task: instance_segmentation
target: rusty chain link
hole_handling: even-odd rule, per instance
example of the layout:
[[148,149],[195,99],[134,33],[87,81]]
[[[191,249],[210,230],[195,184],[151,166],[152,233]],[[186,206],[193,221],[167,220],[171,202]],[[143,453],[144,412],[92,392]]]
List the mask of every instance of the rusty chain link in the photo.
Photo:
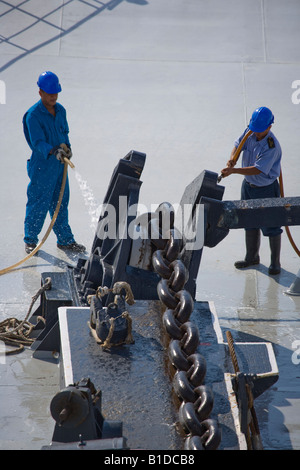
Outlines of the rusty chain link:
[[[179,421],[187,437],[185,443],[185,450],[208,450],[217,449],[221,441],[221,432],[217,421],[209,417],[213,408],[214,398],[211,386],[203,384],[206,373],[206,359],[197,351],[200,341],[198,327],[189,320],[195,306],[191,294],[184,287],[188,279],[188,272],[180,257],[182,247],[182,238],[173,225],[173,218],[170,214],[170,229],[164,232],[160,224],[159,218],[152,219],[149,224],[149,232],[150,238],[156,249],[153,254],[152,260],[153,268],[161,278],[157,287],[158,297],[166,308],[162,319],[164,327],[170,339],[168,350],[168,358],[176,371],[173,378],[173,389],[181,402],[179,410]],[[156,211],[170,211],[171,215],[173,208],[167,203],[163,203]]]

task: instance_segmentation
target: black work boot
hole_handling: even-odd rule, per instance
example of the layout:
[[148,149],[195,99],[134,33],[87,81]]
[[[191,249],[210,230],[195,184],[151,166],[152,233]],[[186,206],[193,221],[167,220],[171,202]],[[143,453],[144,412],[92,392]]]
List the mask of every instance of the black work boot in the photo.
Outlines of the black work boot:
[[27,254],[29,254],[35,249],[37,245],[34,243],[25,243],[25,250]]
[[246,230],[245,233],[246,251],[246,255],[244,260],[235,262],[235,267],[239,269],[245,268],[249,266],[259,264],[260,260],[259,256],[260,240],[260,229],[255,229],[251,230]]
[[271,253],[271,263],[269,267],[269,274],[271,275],[275,275],[280,273],[281,269],[280,260],[281,240],[281,234],[278,235],[273,237],[269,237],[269,241]]
[[86,251],[86,247],[76,242],[74,242],[64,245],[62,245],[57,243],[57,247],[62,250],[69,251],[77,252],[79,253],[84,252]]

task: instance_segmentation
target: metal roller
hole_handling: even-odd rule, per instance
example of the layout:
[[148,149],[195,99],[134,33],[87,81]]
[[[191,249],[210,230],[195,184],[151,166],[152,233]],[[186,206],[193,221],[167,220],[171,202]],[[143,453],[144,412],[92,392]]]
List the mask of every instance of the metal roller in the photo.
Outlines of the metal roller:
[[89,405],[87,397],[79,390],[74,387],[69,387],[66,389],[64,389],[57,393],[53,398],[50,405],[50,411],[53,418],[57,423],[60,426],[67,428],[73,428],[77,426],[83,422],[86,418],[89,412]]

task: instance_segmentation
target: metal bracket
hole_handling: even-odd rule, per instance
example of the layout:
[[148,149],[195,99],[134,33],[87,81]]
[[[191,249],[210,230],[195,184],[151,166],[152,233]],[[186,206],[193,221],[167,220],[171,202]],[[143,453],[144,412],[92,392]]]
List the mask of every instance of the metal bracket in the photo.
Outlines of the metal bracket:
[[205,246],[214,247],[227,236],[230,229],[271,227],[281,226],[300,225],[300,197],[271,198],[235,201],[218,201],[214,199],[206,197],[202,197],[200,202],[205,205],[207,216]]
[[[62,306],[72,306],[74,303],[74,289],[71,288],[71,278],[68,271],[64,272],[46,272],[41,274],[41,284],[43,285],[46,279],[50,277],[51,279],[51,289],[44,291],[41,296],[40,305],[30,318],[30,322],[35,325],[32,335],[35,339],[31,346],[33,353],[33,357],[38,358],[44,357],[48,352],[54,359],[60,350],[60,342],[58,318],[58,308]],[[43,318],[44,322],[38,319]]]

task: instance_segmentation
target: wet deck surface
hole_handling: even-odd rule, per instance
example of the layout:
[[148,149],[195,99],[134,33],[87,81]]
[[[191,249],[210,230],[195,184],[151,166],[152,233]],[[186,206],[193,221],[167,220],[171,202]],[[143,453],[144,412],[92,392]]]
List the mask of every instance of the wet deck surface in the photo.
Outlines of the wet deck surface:
[[[89,377],[96,387],[102,391],[102,412],[106,419],[116,421],[123,421],[123,435],[126,439],[127,446],[131,449],[174,449],[183,448],[183,438],[176,429],[177,413],[172,398],[172,387],[168,371],[167,358],[163,348],[164,341],[161,320],[161,307],[159,302],[138,301],[129,309],[132,322],[132,332],[134,344],[113,347],[111,350],[105,350],[96,342],[87,325],[90,319],[90,312],[88,308],[81,308],[72,309],[66,308],[64,326],[67,325],[69,344],[63,346],[70,349],[71,363],[64,360],[64,368],[69,371],[65,375],[66,385],[70,382],[70,373],[73,377],[71,383],[80,381],[84,377]],[[82,335],[74,335],[80,328]],[[62,336],[65,336],[65,330],[61,327]]]
[[[299,196],[299,135],[300,117],[293,82],[300,79],[299,19],[300,7],[296,0],[289,0],[288,7],[279,0],[191,2],[180,0],[137,0],[93,1],[45,2],[37,7],[34,0],[0,2],[0,76],[1,84],[0,107],[1,193],[0,269],[9,266],[24,257],[23,228],[27,186],[26,161],[30,154],[22,132],[22,115],[38,99],[37,78],[42,71],[51,70],[59,74],[63,90],[59,100],[67,109],[75,170],[69,171],[71,191],[70,222],[77,240],[90,248],[95,232],[99,206],[103,200],[112,171],[119,159],[133,149],[147,153],[139,202],[148,210],[163,201],[178,204],[185,188],[204,169],[217,172],[225,165],[236,137],[245,129],[254,108],[261,105],[269,106],[276,116],[273,130],[283,148],[282,168],[286,196]],[[235,340],[269,341],[273,344],[280,375],[278,383],[255,402],[264,446],[269,449],[300,449],[300,372],[299,365],[300,317],[300,297],[292,297],[285,294],[299,270],[300,262],[284,233],[282,243],[282,273],[273,277],[268,276],[269,254],[268,239],[262,239],[261,264],[254,269],[237,271],[232,264],[245,255],[243,230],[233,230],[217,247],[204,249],[197,282],[197,300],[214,302],[222,330],[230,329]],[[38,449],[50,442],[54,423],[49,410],[50,400],[58,389],[59,373],[57,364],[31,359],[31,351],[26,351],[16,356],[0,357],[0,418],[5,425],[0,428],[0,449]],[[55,238],[52,233],[39,254],[15,271],[0,277],[0,318],[25,318],[32,297],[40,287],[41,272],[61,271],[69,264],[76,266],[77,256],[69,257],[57,249]],[[233,176],[221,182],[226,186],[224,200],[239,199],[241,178]],[[300,245],[300,227],[291,227],[296,244]]]

